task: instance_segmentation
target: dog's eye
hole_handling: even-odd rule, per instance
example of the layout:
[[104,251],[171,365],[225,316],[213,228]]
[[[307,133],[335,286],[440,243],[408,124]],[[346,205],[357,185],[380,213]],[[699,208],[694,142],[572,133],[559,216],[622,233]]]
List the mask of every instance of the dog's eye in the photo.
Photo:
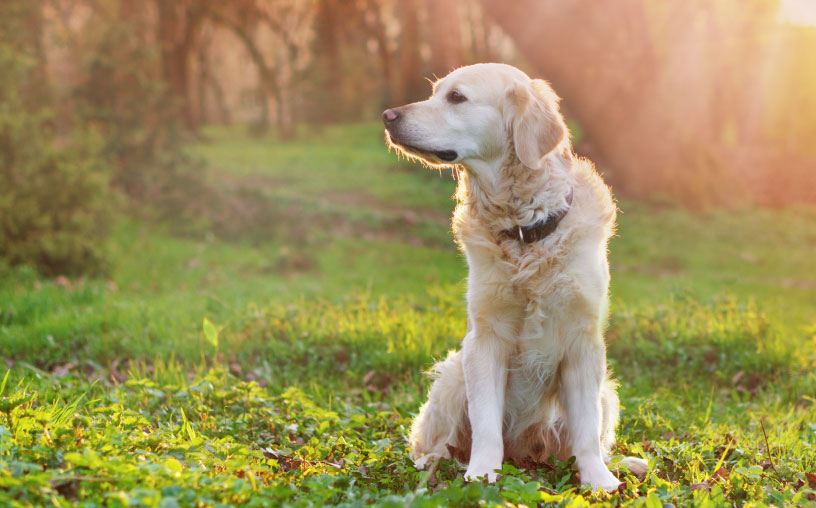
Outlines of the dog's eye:
[[467,98],[456,90],[453,90],[448,93],[446,98],[449,103],[456,104],[461,103],[467,101]]

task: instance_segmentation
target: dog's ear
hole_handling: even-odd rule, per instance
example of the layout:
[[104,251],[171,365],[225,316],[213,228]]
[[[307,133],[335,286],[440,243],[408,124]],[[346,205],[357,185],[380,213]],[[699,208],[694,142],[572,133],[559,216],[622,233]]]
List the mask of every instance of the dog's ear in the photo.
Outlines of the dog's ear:
[[517,84],[507,93],[512,113],[512,125],[511,130],[518,159],[526,166],[533,169],[541,169],[543,157],[552,151],[566,139],[568,131],[562,116],[558,110],[558,97],[545,81],[536,79],[529,84]]

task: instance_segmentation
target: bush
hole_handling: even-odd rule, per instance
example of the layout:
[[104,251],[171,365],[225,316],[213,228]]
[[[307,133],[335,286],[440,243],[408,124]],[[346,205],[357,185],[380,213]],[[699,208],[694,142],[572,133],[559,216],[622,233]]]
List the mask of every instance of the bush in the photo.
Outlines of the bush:
[[218,197],[218,190],[209,187],[202,175],[204,164],[184,153],[184,143],[195,135],[184,125],[181,105],[162,75],[161,47],[149,35],[154,28],[154,20],[144,12],[118,0],[103,0],[96,3],[79,39],[77,65],[79,78],[74,86],[64,91],[68,105],[66,113],[76,128],[94,130],[101,139],[101,154],[110,169],[110,187],[122,195],[128,213],[148,221],[169,223],[173,229],[188,232],[200,232],[202,202],[209,207]]
[[69,65],[75,73],[70,80],[48,75],[44,35],[59,36],[44,30],[43,0],[5,0],[0,5],[0,190],[0,265],[30,265],[45,275],[66,274],[95,274],[105,270],[106,243],[116,202],[121,202],[125,211],[146,219],[187,225],[200,223],[199,201],[211,202],[215,193],[201,179],[200,165],[184,154],[182,146],[186,133],[180,124],[177,105],[159,74],[159,48],[147,36],[146,16],[129,16],[126,4],[113,0],[95,2],[80,36],[72,39]]
[[0,98],[0,233],[0,261],[9,265],[31,264],[44,274],[69,274],[104,271],[105,241],[109,227],[112,208],[105,171],[95,148],[98,144],[90,135],[80,133],[69,136],[58,137],[53,128],[53,113],[48,107],[50,97],[47,85],[43,81],[42,61],[39,57],[36,38],[29,34],[25,20],[37,15],[36,2],[11,2],[0,8]]

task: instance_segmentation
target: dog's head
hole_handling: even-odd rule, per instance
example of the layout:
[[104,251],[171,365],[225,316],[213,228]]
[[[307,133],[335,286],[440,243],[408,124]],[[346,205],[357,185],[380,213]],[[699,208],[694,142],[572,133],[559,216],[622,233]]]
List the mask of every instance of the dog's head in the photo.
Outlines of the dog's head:
[[418,158],[434,166],[460,164],[470,167],[478,166],[477,161],[490,162],[504,156],[512,145],[520,161],[532,170],[540,168],[544,157],[568,140],[568,132],[558,108],[558,98],[548,84],[541,80],[532,80],[523,72],[511,66],[502,64],[478,64],[457,69],[434,84],[432,96],[428,100],[386,110],[383,115],[388,143],[412,158]]

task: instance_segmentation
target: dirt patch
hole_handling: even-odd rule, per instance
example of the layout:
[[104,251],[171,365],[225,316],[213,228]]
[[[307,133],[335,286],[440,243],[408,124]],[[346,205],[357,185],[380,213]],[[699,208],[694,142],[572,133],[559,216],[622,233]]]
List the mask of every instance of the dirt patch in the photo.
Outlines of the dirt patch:
[[784,278],[780,279],[774,279],[766,280],[765,282],[772,285],[783,286],[781,287],[800,289],[807,290],[811,290],[816,289],[816,280],[812,280],[789,278]]
[[449,236],[440,233],[450,230],[450,212],[409,207],[382,200],[364,191],[327,191],[318,195],[279,192],[291,186],[291,182],[284,179],[261,174],[239,176],[219,174],[215,176],[219,184],[211,187],[208,196],[200,196],[192,204],[211,232],[221,239],[264,241],[277,237],[300,246],[308,244],[313,232],[327,232],[333,235],[349,236],[380,241],[396,241],[419,246],[445,247],[454,245]]
[[412,224],[416,224],[429,222],[441,225],[450,225],[450,216],[451,212],[445,212],[418,208],[404,207],[396,204],[383,201],[363,191],[330,191],[323,194],[324,198],[330,201],[343,204],[368,208],[395,215],[407,223]]

